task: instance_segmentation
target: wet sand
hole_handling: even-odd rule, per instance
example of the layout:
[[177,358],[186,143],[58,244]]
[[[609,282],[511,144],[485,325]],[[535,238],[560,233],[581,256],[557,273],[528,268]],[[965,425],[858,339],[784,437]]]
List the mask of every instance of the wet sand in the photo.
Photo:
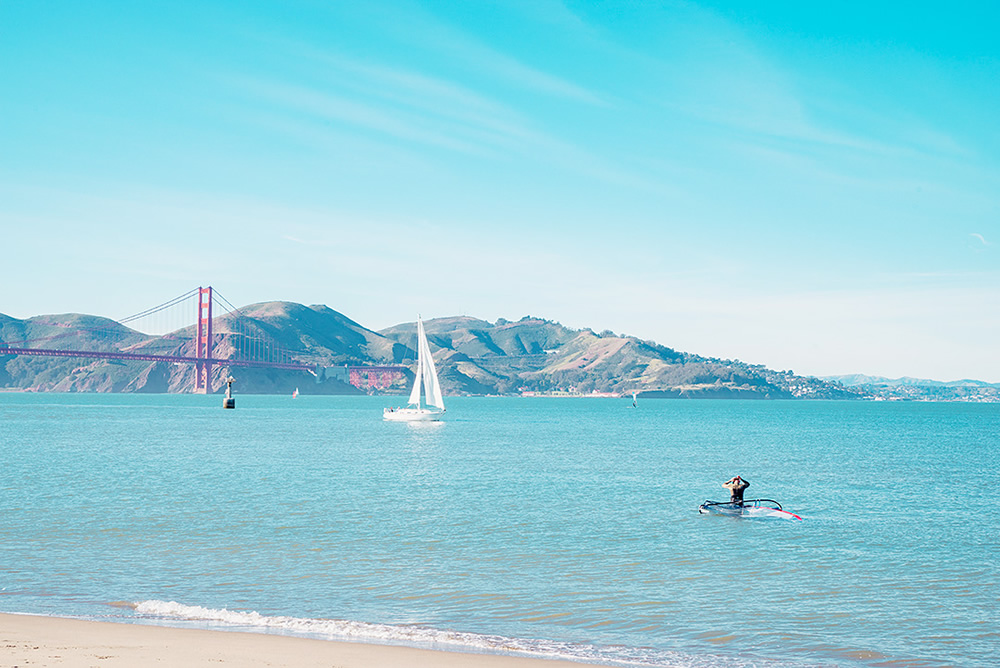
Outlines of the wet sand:
[[387,668],[556,668],[584,665],[574,662],[432,650],[308,639],[253,633],[188,629],[123,623],[98,622],[40,616],[0,614],[0,668],[31,668],[39,666],[59,666],[69,668],[135,668],[141,666],[218,667]]

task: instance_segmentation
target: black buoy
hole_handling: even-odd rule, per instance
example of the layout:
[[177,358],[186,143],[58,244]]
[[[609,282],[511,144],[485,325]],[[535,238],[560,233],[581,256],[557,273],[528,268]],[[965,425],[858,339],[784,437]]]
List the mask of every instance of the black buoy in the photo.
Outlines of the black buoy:
[[234,378],[230,376],[227,380],[227,388],[225,397],[223,403],[223,409],[235,409],[235,399],[232,395],[232,385],[234,381]]

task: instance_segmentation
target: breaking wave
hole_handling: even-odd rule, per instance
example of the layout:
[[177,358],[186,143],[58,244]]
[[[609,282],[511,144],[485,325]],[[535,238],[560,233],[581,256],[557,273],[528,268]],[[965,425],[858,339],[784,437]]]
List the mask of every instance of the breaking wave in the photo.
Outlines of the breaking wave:
[[[342,641],[391,644],[461,652],[521,655],[602,664],[612,666],[666,666],[690,668],[717,668],[721,666],[754,666],[762,663],[725,660],[715,656],[696,656],[648,648],[605,647],[541,640],[519,639],[501,636],[441,630],[418,626],[377,624],[345,620],[317,619],[262,615],[254,611],[238,611],[186,605],[172,601],[148,600],[133,604],[136,614],[147,619],[182,620],[216,626]],[[766,662],[768,666],[780,665]]]

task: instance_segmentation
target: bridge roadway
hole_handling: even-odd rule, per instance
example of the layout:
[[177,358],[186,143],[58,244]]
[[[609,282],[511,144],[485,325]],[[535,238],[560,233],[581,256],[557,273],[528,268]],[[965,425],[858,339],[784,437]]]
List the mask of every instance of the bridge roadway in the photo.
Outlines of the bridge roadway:
[[274,368],[290,370],[305,370],[316,375],[320,366],[289,362],[277,362],[246,360],[190,357],[136,353],[64,350],[25,348],[11,347],[0,344],[0,355],[23,355],[57,357],[74,357],[98,359],[124,360],[200,364],[250,368]]
[[[305,370],[318,377],[323,366],[316,364],[310,365],[294,362],[279,362],[271,361],[192,357],[138,353],[43,349],[8,346],[0,342],[0,355],[24,355],[68,358],[73,357],[84,358],[198,364],[248,368],[273,368],[289,370]],[[400,372],[407,368],[401,365],[349,366],[345,369],[367,372]]]

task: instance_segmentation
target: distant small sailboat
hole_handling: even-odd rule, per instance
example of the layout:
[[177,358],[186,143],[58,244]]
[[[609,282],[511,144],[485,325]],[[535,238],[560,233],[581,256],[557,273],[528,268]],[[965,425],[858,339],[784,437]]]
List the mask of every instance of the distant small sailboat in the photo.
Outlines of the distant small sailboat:
[[[383,414],[384,420],[397,421],[438,421],[445,412],[444,403],[436,370],[427,340],[422,320],[418,317],[417,326],[417,349],[418,363],[413,386],[407,407],[393,408],[385,408]],[[422,396],[427,406],[421,403]]]
[[632,403],[633,407],[637,407],[637,392],[633,390],[632,395]]
[[293,398],[297,398],[299,395],[299,389],[296,387],[293,392],[292,395]]

